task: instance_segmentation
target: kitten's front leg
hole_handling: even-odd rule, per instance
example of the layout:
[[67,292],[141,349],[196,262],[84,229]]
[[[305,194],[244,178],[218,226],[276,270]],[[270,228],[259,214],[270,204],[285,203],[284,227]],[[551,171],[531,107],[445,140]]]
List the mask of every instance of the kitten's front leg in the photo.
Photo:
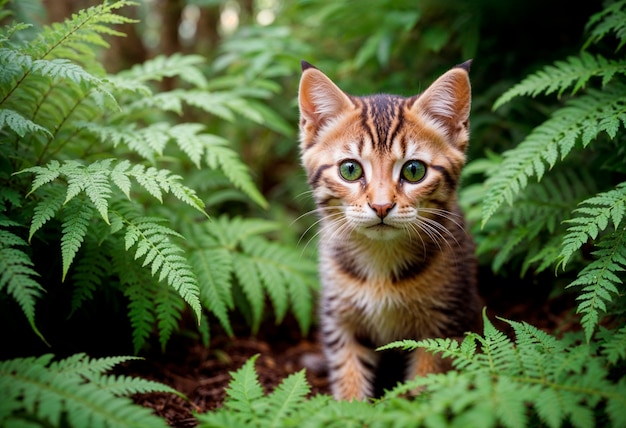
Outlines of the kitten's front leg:
[[[418,377],[422,377],[432,373],[443,373],[451,369],[450,359],[445,359],[438,355],[428,352],[421,348],[419,348],[411,352],[407,373],[406,380],[412,380]],[[415,395],[419,394],[420,390],[412,391]]]
[[326,320],[324,343],[325,352],[328,363],[331,388],[334,397],[339,400],[363,400],[373,396],[373,386],[375,371],[379,357],[375,351],[360,344],[356,339],[354,333]]

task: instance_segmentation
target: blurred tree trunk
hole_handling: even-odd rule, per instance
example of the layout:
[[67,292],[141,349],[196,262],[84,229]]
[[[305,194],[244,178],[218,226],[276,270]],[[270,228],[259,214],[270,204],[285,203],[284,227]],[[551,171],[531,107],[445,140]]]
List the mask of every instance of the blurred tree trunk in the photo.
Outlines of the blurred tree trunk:
[[[138,32],[137,23],[129,23],[116,26],[115,29],[125,34],[127,37],[109,37],[107,40],[111,46],[105,53],[104,64],[108,73],[115,73],[121,70],[129,68],[135,64],[144,62],[149,57],[145,46]],[[138,10],[136,6],[127,6],[120,10],[119,14],[133,19],[138,20]]]
[[212,59],[215,55],[215,51],[220,41],[220,36],[218,31],[220,16],[220,7],[205,7],[201,8],[200,16],[197,25],[195,40],[194,52],[205,56]]
[[[182,48],[179,37],[179,26],[181,21],[181,17],[185,4],[185,0],[159,0],[159,6],[161,14],[161,19],[160,54],[169,56],[182,51]],[[174,85],[174,80],[170,78],[165,78],[162,82],[162,90],[167,91],[173,89]]]

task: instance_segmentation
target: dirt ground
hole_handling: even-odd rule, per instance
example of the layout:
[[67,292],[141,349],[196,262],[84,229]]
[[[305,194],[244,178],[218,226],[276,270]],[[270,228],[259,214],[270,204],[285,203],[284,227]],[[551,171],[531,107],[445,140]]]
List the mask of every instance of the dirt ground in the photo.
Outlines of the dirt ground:
[[[259,335],[252,337],[239,333],[235,339],[215,333],[209,349],[191,341],[175,339],[168,346],[167,353],[148,355],[145,360],[131,363],[124,368],[124,374],[143,377],[161,382],[171,386],[186,396],[188,401],[172,394],[158,393],[140,395],[133,398],[138,404],[154,409],[155,413],[165,418],[170,425],[176,427],[193,427],[198,424],[192,413],[203,413],[222,406],[226,389],[231,378],[230,373],[240,368],[251,356],[259,354],[256,367],[260,382],[268,392],[289,375],[303,368],[303,355],[321,355],[315,330],[307,337],[302,338],[294,321],[288,320],[279,326],[271,324],[264,325]],[[553,334],[574,328],[577,324],[572,310],[575,306],[572,296],[566,295],[551,298],[539,283],[500,284],[493,278],[489,278],[490,283],[483,285],[481,290],[490,318],[498,328],[506,330],[506,324],[496,321],[495,315],[515,320],[524,320]],[[324,373],[307,370],[306,375],[311,388],[311,394],[328,393],[328,382]]]

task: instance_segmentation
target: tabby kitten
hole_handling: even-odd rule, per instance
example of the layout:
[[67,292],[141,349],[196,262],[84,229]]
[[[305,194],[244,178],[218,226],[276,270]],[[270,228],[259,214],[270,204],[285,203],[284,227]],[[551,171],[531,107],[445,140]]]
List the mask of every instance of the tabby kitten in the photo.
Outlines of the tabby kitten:
[[[363,399],[374,396],[375,373],[397,367],[395,363],[385,365],[375,348],[395,340],[461,336],[467,331],[475,329],[479,320],[480,303],[476,288],[476,268],[473,242],[464,229],[464,219],[457,203],[457,188],[469,138],[470,84],[469,61],[446,72],[421,94],[408,98],[392,95],[357,97],[346,94],[318,69],[303,61],[299,93],[301,154],[320,217],[319,263],[322,285],[320,316],[321,335],[328,365],[332,392],[337,399]],[[446,370],[446,361],[417,349],[407,357],[404,379]]]

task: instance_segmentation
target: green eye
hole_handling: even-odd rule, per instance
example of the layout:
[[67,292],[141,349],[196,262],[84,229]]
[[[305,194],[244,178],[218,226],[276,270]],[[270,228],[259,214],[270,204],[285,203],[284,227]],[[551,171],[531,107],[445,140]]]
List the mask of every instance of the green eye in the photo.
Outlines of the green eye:
[[416,160],[412,160],[405,163],[401,171],[401,177],[407,181],[412,183],[418,182],[423,179],[426,174],[426,166],[423,162]]
[[339,172],[342,177],[346,180],[350,181],[354,181],[360,179],[363,174],[363,170],[361,165],[357,161],[351,160],[346,160],[341,163],[339,167]]

